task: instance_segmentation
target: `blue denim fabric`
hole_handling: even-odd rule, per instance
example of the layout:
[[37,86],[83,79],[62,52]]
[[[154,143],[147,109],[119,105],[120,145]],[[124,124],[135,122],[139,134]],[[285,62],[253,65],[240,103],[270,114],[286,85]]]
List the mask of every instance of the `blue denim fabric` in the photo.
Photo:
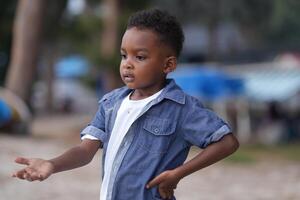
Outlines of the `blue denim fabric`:
[[[198,99],[184,93],[176,84],[173,80],[169,79],[166,86],[160,95],[147,106],[130,128],[125,137],[114,161],[111,177],[109,184],[109,190],[107,200],[145,200],[162,199],[158,192],[157,187],[150,189],[145,188],[146,184],[155,177],[166,170],[171,170],[183,164],[187,157],[190,147],[193,145],[204,148],[210,144],[219,140],[225,135],[231,133],[229,126],[213,112],[204,108]],[[115,90],[105,95],[99,102],[99,108],[94,118],[88,126],[81,132],[81,136],[88,134],[95,136],[103,142],[103,161],[102,166],[104,166],[107,146],[117,113],[122,100],[132,91],[126,87]],[[106,173],[102,170],[102,174]]]

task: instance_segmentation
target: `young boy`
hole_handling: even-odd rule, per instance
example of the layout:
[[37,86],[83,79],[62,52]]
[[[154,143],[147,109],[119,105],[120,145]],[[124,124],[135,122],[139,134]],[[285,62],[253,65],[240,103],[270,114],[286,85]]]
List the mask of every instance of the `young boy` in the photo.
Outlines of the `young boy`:
[[[184,37],[181,27],[174,17],[163,11],[155,9],[135,13],[128,21],[127,29],[123,36],[121,47],[120,75],[126,86],[115,90],[105,95],[99,102],[99,108],[93,120],[81,133],[82,142],[77,146],[67,151],[60,156],[50,160],[37,159],[17,158],[16,163],[28,165],[27,167],[13,174],[13,176],[30,181],[47,179],[51,174],[85,165],[89,163],[99,148],[103,148],[102,184],[100,195],[100,200],[134,200],[175,199],[174,190],[181,179],[188,175],[212,164],[222,159],[236,151],[238,147],[238,142],[231,132],[227,124],[213,113],[202,106],[199,100],[186,94],[178,87],[174,81],[166,78],[167,74],[175,70],[178,57],[182,48]],[[185,163],[189,150],[192,145],[205,149],[191,160]]]

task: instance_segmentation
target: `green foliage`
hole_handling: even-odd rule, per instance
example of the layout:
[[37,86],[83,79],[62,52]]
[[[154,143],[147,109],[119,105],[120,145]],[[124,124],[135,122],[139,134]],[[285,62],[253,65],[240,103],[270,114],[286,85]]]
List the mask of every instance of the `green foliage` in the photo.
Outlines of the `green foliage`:
[[12,32],[13,26],[14,14],[17,5],[17,1],[15,0],[3,0],[1,1],[0,12],[0,85],[3,85],[8,65],[8,62],[11,49]]
[[67,20],[63,23],[61,31],[61,40],[67,44],[68,50],[74,53],[75,52],[83,54],[93,58],[95,53],[99,54],[100,44],[100,31],[102,27],[102,23],[97,16],[93,15],[79,15],[70,20]]
[[[117,72],[120,60],[119,51],[117,46],[117,51],[115,54],[108,58],[100,55],[101,37],[101,32],[103,28],[103,23],[102,18],[97,15],[95,7],[100,7],[101,1],[87,0],[89,10],[77,16],[72,16],[72,18],[66,18],[62,19],[60,30],[60,40],[62,44],[64,44],[63,48],[66,52],[73,53],[77,53],[82,54],[89,58],[96,66],[103,67],[113,66],[113,70]],[[119,3],[121,11],[118,24],[118,34],[117,41],[118,46],[121,42],[121,39],[126,27],[127,20],[129,16],[129,14],[139,9],[143,9],[147,4],[149,0],[145,1],[129,0],[120,0]]]
[[300,20],[299,22],[300,14],[300,2],[296,0],[274,0],[274,7],[269,27],[269,31],[267,32],[266,37],[270,43],[275,42],[281,46],[294,46],[294,45],[298,46],[300,43]]
[[210,27],[212,27],[224,22],[230,22],[236,24],[244,31],[244,33],[248,31],[250,37],[254,38],[262,44],[261,46],[275,48],[288,47],[292,46],[293,47],[299,48],[300,38],[300,1],[296,0],[240,0],[236,1],[226,0],[213,0],[209,1],[205,0],[192,0],[188,1],[178,0],[162,0],[164,1],[155,0],[154,2],[177,16],[181,22],[188,23],[195,23],[204,24]]
[[135,12],[139,10],[144,9],[150,6],[150,3],[154,0],[150,1],[152,0],[142,0],[144,1],[136,0],[119,0],[119,4],[122,10],[122,12],[125,11],[125,13],[128,12]]
[[56,39],[60,36],[60,27],[61,29],[60,23],[62,19],[67,4],[67,0],[53,0],[47,2],[45,15],[43,23],[44,37],[46,40],[53,41]]

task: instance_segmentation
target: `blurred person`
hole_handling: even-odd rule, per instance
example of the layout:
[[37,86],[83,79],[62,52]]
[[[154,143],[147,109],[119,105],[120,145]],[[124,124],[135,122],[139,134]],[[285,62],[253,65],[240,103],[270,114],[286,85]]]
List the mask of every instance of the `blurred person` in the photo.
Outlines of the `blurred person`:
[[9,105],[2,99],[0,99],[0,129],[4,128],[11,122],[13,118],[12,115],[14,114],[12,114],[13,112]]
[[[12,174],[13,176],[30,181],[44,180],[54,173],[68,170],[88,164],[99,148],[103,148],[102,182],[100,196],[100,200],[117,200],[124,199],[128,200],[175,199],[174,190],[181,179],[228,156],[237,150],[239,144],[228,125],[213,112],[203,107],[199,100],[184,93],[173,80],[166,78],[167,74],[175,70],[182,47],[184,39],[182,28],[175,18],[166,12],[154,9],[134,13],[128,21],[127,28],[122,38],[121,49],[120,75],[126,86],[115,90],[103,96],[99,103],[99,108],[92,121],[81,133],[81,143],[55,158],[49,160],[17,157],[15,162],[28,166]],[[200,153],[191,160],[185,163],[189,150],[193,144],[203,149]]]

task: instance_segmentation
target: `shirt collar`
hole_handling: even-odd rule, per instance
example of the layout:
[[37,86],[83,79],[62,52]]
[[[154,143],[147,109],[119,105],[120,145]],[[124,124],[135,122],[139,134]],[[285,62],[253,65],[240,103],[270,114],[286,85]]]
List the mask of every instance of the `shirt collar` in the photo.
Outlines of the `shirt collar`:
[[163,98],[171,100],[176,102],[180,104],[185,104],[185,94],[182,90],[175,82],[173,79],[166,79],[167,83],[159,98],[163,99]]

